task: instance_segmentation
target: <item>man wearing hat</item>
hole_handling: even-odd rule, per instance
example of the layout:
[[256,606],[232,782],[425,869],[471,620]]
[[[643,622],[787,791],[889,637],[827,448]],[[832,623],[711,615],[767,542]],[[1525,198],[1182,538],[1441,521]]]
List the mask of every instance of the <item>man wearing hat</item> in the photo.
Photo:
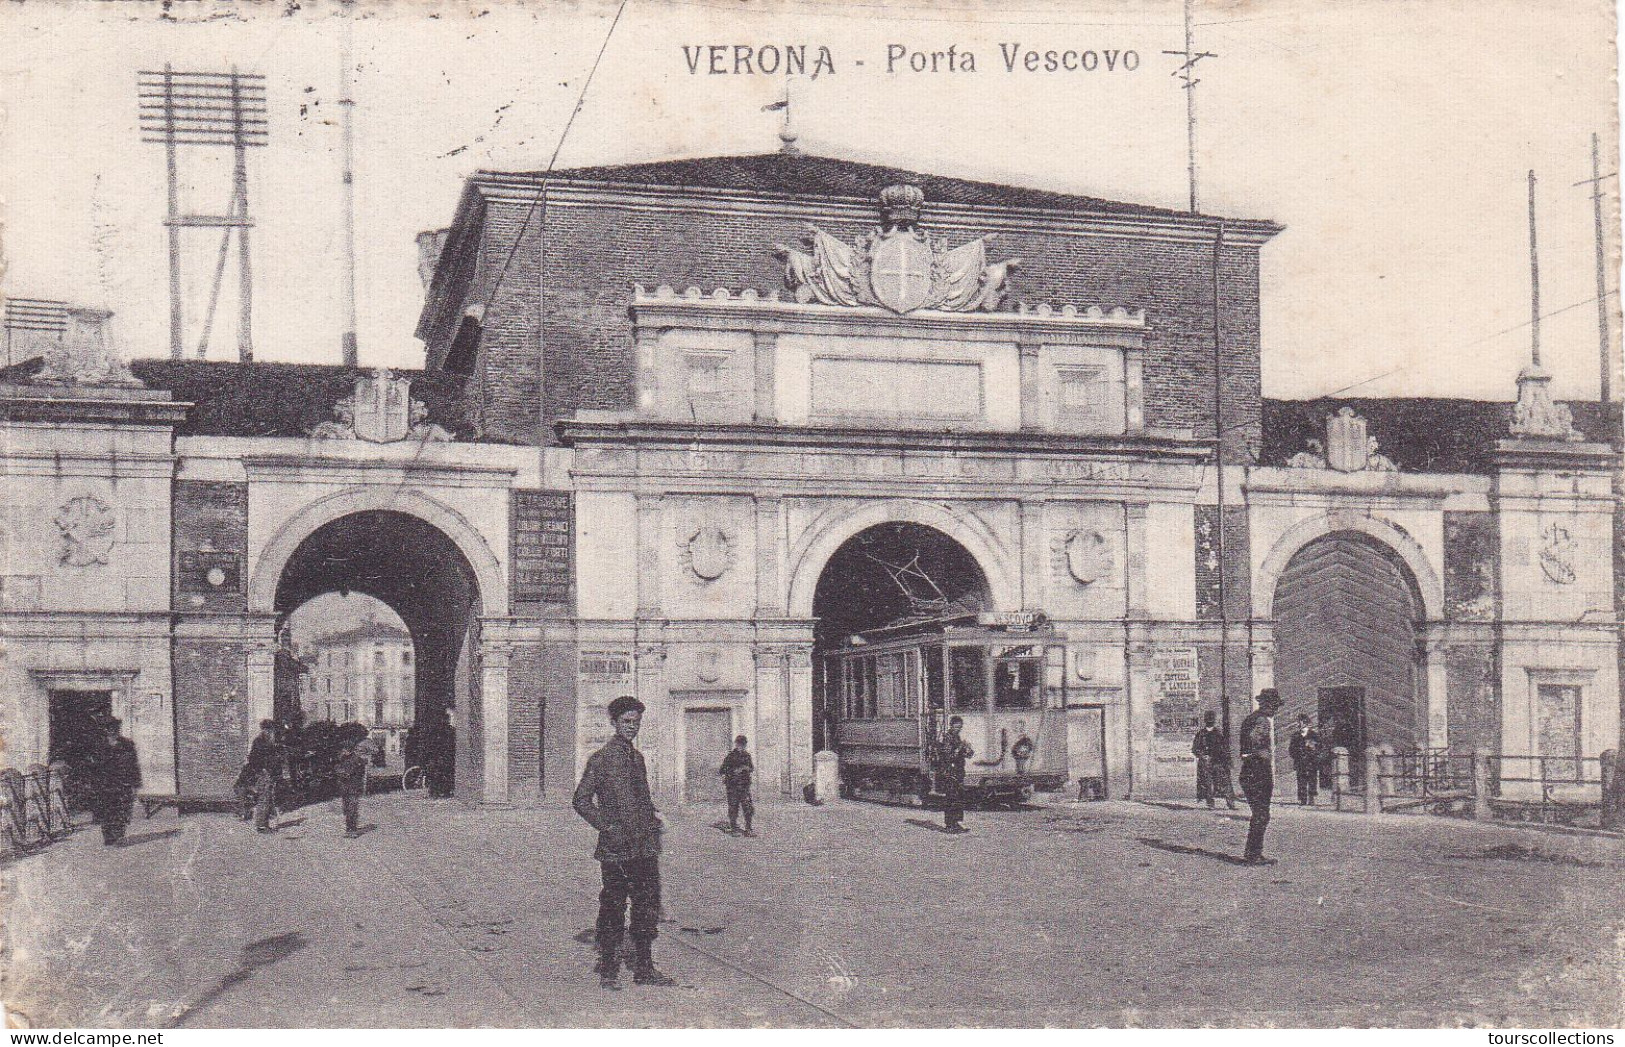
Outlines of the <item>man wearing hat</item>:
[[260,722],[260,732],[253,741],[241,776],[254,790],[256,798],[254,817],[256,830],[261,833],[270,832],[270,820],[275,801],[275,791],[283,776],[284,757],[278,738],[279,726],[275,720],[265,719]]
[[[632,696],[620,696],[607,707],[614,735],[588,760],[573,799],[573,808],[600,833],[594,855],[601,865],[602,888],[596,928],[601,988],[619,989],[622,939],[629,933],[635,949],[634,981],[638,985],[675,986],[675,981],[654,967],[651,944],[657,935],[660,910],[659,860],[662,824],[652,802],[644,757],[632,744],[639,731],[645,706]],[[625,921],[628,900],[631,907],[629,930]]]
[[1270,818],[1270,807],[1273,789],[1272,750],[1272,718],[1283,704],[1276,688],[1265,688],[1258,695],[1255,710],[1243,720],[1239,732],[1242,763],[1239,780],[1252,812],[1243,860],[1250,865],[1274,865],[1274,859],[1265,858],[1262,851],[1265,832]]
[[101,828],[105,845],[115,845],[123,839],[131,819],[136,792],[142,781],[136,749],[132,741],[121,734],[121,720],[109,717],[105,723],[105,749],[96,763],[92,788],[93,813]]

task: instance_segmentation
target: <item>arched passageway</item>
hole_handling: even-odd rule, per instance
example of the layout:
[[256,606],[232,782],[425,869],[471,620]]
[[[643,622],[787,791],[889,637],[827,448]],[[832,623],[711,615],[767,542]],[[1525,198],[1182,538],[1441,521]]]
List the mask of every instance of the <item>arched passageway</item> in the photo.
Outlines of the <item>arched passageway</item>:
[[[384,603],[399,616],[410,636],[413,655],[412,735],[414,753],[441,788],[479,789],[481,768],[477,756],[481,731],[478,677],[471,669],[480,596],[474,571],[454,542],[436,527],[415,516],[397,511],[369,510],[344,515],[315,529],[298,544],[283,568],[275,590],[275,608],[281,620],[311,600],[326,593],[363,593]],[[462,739],[450,728],[453,710],[462,710]],[[284,679],[277,682],[276,693],[298,692]],[[287,671],[279,659],[278,674]]]
[[840,545],[821,570],[814,594],[813,609],[816,618],[814,670],[814,749],[823,748],[831,734],[834,710],[825,704],[824,653],[852,634],[909,619],[992,609],[992,597],[985,571],[962,545],[938,529],[914,522],[894,521],[868,527]]
[[1418,657],[1419,626],[1425,615],[1415,579],[1397,552],[1362,532],[1338,531],[1313,540],[1294,554],[1281,574],[1273,599],[1276,648],[1275,680],[1285,704],[1277,719],[1278,755],[1285,753],[1287,737],[1303,714],[1316,724],[1325,745],[1349,748],[1355,773],[1360,773],[1366,748],[1384,745],[1410,750],[1425,745],[1428,732],[1426,676]]

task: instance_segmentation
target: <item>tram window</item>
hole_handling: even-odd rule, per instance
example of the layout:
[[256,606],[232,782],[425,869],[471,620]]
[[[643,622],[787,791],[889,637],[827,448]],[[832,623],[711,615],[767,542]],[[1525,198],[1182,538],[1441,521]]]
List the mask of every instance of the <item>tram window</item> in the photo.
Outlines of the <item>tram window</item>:
[[955,711],[983,712],[986,707],[986,651],[980,647],[966,647],[949,648],[949,661],[953,707]]
[[903,684],[903,656],[898,653],[880,655],[877,660],[877,715],[902,716],[907,715],[906,694]]
[[865,718],[875,718],[878,714],[876,667],[876,660],[872,657],[862,658],[862,675]]
[[913,716],[920,712],[920,656],[918,651],[909,651],[905,653],[903,676],[904,680],[904,715]]
[[941,710],[944,706],[944,689],[943,650],[939,647],[927,647],[924,652],[926,694],[930,709]]
[[1040,689],[1040,665],[1036,658],[998,661],[995,677],[995,707],[1002,709],[1027,709],[1039,707]]

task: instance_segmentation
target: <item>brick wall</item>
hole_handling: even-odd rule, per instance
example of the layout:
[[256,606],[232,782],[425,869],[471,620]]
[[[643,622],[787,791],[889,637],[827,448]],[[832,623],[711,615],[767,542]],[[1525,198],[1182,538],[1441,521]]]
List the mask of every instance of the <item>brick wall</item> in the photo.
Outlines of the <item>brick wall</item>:
[[[464,304],[485,302],[522,225],[526,231],[485,317],[480,356],[468,392],[480,404],[484,429],[493,439],[552,438],[552,423],[579,408],[621,409],[633,405],[633,367],[629,307],[632,284],[770,289],[782,287],[782,269],[771,253],[773,244],[798,242],[805,219],[801,216],[748,213],[709,214],[671,209],[633,211],[605,204],[538,205],[526,225],[527,201],[489,201],[478,270]],[[1146,423],[1213,433],[1212,244],[1064,235],[1037,228],[1030,232],[1003,232],[991,247],[994,260],[1019,255],[1025,263],[1012,277],[1010,300],[1144,308],[1147,314]],[[1258,438],[1259,398],[1258,248],[1239,244],[1224,251],[1221,267],[1225,418],[1227,444],[1238,457],[1247,440]],[[817,224],[847,242],[870,229],[874,222],[829,219]],[[430,362],[443,358],[450,334],[431,332]],[[978,234],[954,229],[946,234],[954,245]],[[921,225],[932,227],[929,203]]]
[[1445,511],[1444,580],[1445,613],[1450,619],[1461,621],[1491,621],[1495,619],[1499,590],[1499,559],[1500,541],[1497,514],[1490,512]]
[[[172,528],[173,532],[173,609],[179,612],[240,612],[246,610],[246,584],[248,492],[246,483],[200,481],[177,481],[173,488]],[[206,551],[234,557],[236,566],[227,584],[216,587],[199,578],[197,569],[182,570],[188,555]]]
[[516,802],[540,799],[550,803],[568,802],[574,790],[576,771],[575,763],[576,659],[573,644],[546,644],[521,647],[514,652],[509,671],[509,773],[511,798]]
[[1462,645],[1449,648],[1446,654],[1448,693],[1449,697],[1447,730],[1450,751],[1466,752],[1480,747],[1498,753],[1501,748],[1500,664],[1493,646],[1487,643],[1479,645]]
[[229,642],[176,639],[173,650],[173,664],[178,775],[178,794],[184,799],[229,799],[254,731],[246,677],[248,646]]

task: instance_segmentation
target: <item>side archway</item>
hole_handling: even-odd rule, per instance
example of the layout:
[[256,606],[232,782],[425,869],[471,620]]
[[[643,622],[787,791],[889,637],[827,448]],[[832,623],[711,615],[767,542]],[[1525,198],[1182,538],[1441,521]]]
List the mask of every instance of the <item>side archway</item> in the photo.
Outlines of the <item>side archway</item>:
[[506,586],[501,565],[480,533],[459,512],[420,492],[395,488],[357,487],[317,499],[286,520],[267,543],[250,571],[248,602],[251,611],[268,612],[277,611],[277,590],[286,568],[302,542],[321,528],[346,516],[369,512],[388,512],[414,517],[440,531],[456,546],[475,576],[479,611],[486,616],[506,615]]
[[1253,603],[1257,617],[1267,619],[1275,617],[1275,602],[1280,580],[1295,556],[1312,542],[1340,532],[1360,534],[1390,551],[1407,569],[1425,618],[1433,622],[1444,617],[1442,583],[1425,550],[1404,530],[1380,517],[1343,511],[1329,511],[1299,522],[1286,530],[1274,544],[1254,578]]

